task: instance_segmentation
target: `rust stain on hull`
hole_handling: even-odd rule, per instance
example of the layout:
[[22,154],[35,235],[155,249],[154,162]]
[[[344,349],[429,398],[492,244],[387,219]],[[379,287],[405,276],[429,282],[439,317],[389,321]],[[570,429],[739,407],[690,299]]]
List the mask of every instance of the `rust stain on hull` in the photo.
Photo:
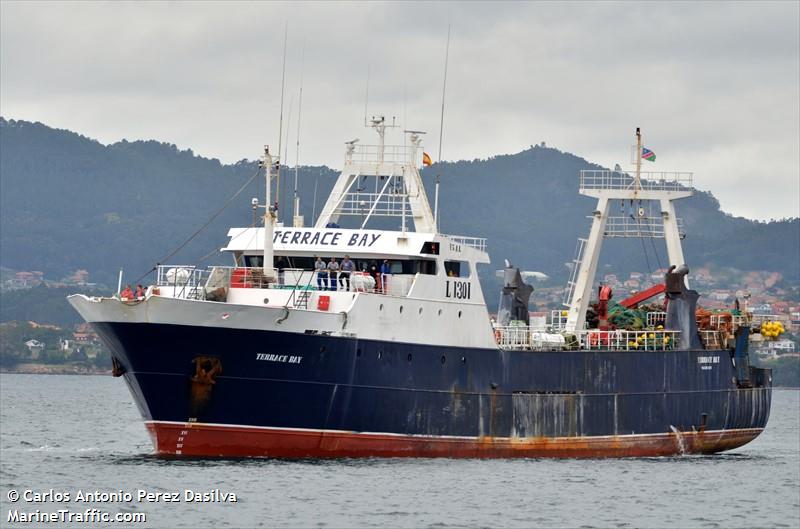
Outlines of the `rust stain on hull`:
[[710,454],[739,447],[751,441],[762,432],[763,428],[753,428],[699,432],[682,432],[682,447],[673,433],[590,437],[561,437],[503,438],[494,437],[458,438],[355,433],[351,432],[257,428],[196,423],[192,425],[192,435],[184,441],[181,452],[175,453],[176,442],[184,425],[173,423],[148,422],[147,426],[158,454],[204,457],[272,457],[281,458],[404,457],[497,458],[536,458],[543,457],[566,458],[639,457],[689,454]]
[[199,356],[192,360],[195,365],[195,374],[190,377],[190,397],[191,415],[195,416],[207,406],[211,398],[213,388],[216,383],[216,377],[222,373],[222,366],[221,362],[218,358],[209,356]]

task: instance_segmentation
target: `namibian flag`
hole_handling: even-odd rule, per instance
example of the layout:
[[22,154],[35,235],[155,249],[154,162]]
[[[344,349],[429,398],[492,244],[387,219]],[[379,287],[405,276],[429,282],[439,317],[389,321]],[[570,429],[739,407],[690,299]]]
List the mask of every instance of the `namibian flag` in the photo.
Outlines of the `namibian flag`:
[[654,162],[655,162],[656,158],[656,154],[652,151],[651,150],[646,148],[647,147],[642,147],[642,158],[649,161]]
[[426,166],[431,166],[432,164],[432,160],[431,158],[427,153],[423,152],[422,163]]

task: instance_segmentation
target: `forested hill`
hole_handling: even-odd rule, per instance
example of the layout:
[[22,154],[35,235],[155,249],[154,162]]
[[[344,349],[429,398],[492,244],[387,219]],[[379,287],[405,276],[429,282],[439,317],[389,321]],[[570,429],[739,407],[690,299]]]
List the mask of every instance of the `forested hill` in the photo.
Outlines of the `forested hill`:
[[[256,163],[244,161],[228,166],[157,141],[124,141],[106,146],[80,135],[40,124],[0,118],[0,265],[17,270],[42,270],[50,278],[59,278],[80,267],[90,271],[92,280],[114,284],[120,266],[130,281],[145,272],[202,226],[256,171]],[[434,173],[441,173],[441,227],[443,232],[489,238],[489,251],[497,269],[505,257],[525,269],[538,270],[561,279],[566,273],[565,263],[573,258],[577,236],[586,236],[594,201],[577,194],[579,170],[599,167],[569,153],[537,146],[516,154],[478,160],[439,164],[425,170],[423,176],[432,202]],[[709,193],[700,193],[677,204],[686,228],[685,254],[691,267],[706,263],[743,269],[779,271],[792,280],[798,280],[800,218],[766,223],[728,216],[720,210],[718,202]],[[252,223],[251,197],[263,197],[263,178],[257,178],[229,207],[172,259],[171,263],[194,263],[225,244],[227,228]],[[615,272],[646,271],[666,262],[664,245],[616,240],[607,242],[602,258]],[[300,173],[302,210],[309,225],[314,205],[318,214],[338,174],[328,167],[302,167]],[[291,204],[291,178],[284,173],[281,194],[283,204]]]

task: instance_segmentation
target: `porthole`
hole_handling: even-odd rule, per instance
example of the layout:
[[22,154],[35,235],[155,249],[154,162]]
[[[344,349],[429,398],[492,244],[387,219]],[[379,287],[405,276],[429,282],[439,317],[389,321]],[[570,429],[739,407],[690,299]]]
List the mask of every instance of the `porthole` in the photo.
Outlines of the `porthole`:
[[466,362],[466,357],[464,356],[462,356],[461,359],[462,364],[465,364]]
[[462,311],[459,310],[458,313],[458,318],[461,318],[462,314]]
[[377,358],[380,359],[382,358],[382,351],[378,351],[377,354]]
[[440,316],[442,315],[442,309],[439,309],[437,315]]
[[324,353],[326,351],[326,347],[325,346],[321,346],[320,349],[320,353]]
[[410,362],[412,361],[412,355],[410,352],[407,356],[407,361]]
[[399,311],[402,315],[403,310],[403,306],[401,305],[399,309]]
[[268,304],[269,302],[269,298],[264,298],[263,302],[264,304]]
[[362,352],[360,348],[358,348],[356,352],[356,356],[359,357],[360,357]]
[[441,364],[445,364],[446,362],[446,356],[444,355],[442,355],[441,360],[440,358]]
[[383,304],[380,304],[379,307],[379,311],[382,311],[383,309]]
[[421,306],[418,310],[418,313],[421,315],[423,313],[423,309]]

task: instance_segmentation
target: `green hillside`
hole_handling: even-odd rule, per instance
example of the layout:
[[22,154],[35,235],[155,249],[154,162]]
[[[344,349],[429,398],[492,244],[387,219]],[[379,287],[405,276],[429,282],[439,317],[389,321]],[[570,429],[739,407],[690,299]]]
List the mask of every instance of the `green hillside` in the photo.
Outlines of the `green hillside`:
[[[0,266],[18,270],[42,270],[47,277],[59,278],[80,267],[91,271],[93,281],[114,285],[120,266],[131,281],[141,275],[206,222],[256,171],[256,163],[244,161],[228,166],[157,141],[123,141],[107,146],[80,135],[41,124],[0,118]],[[577,195],[579,170],[598,167],[579,157],[555,149],[536,146],[516,154],[478,160],[439,164],[423,172],[428,194],[432,196],[434,174],[441,173],[441,227],[443,232],[489,238],[489,251],[497,269],[505,258],[526,269],[543,271],[560,281],[566,274],[565,262],[572,260],[577,236],[587,235],[593,200]],[[711,194],[701,192],[677,205],[689,233],[684,246],[689,266],[705,264],[781,272],[794,282],[798,277],[800,219],[757,222],[724,214]],[[211,225],[170,261],[190,264],[225,244],[227,228],[252,223],[251,197],[263,195],[263,178],[258,178]],[[666,261],[664,248],[633,242],[608,241],[601,258],[616,272],[653,269]],[[315,185],[318,213],[338,174],[328,167],[304,167],[300,169],[301,203],[308,224],[313,215]],[[289,204],[291,178],[282,179],[283,204]],[[491,276],[489,268],[482,275]]]

